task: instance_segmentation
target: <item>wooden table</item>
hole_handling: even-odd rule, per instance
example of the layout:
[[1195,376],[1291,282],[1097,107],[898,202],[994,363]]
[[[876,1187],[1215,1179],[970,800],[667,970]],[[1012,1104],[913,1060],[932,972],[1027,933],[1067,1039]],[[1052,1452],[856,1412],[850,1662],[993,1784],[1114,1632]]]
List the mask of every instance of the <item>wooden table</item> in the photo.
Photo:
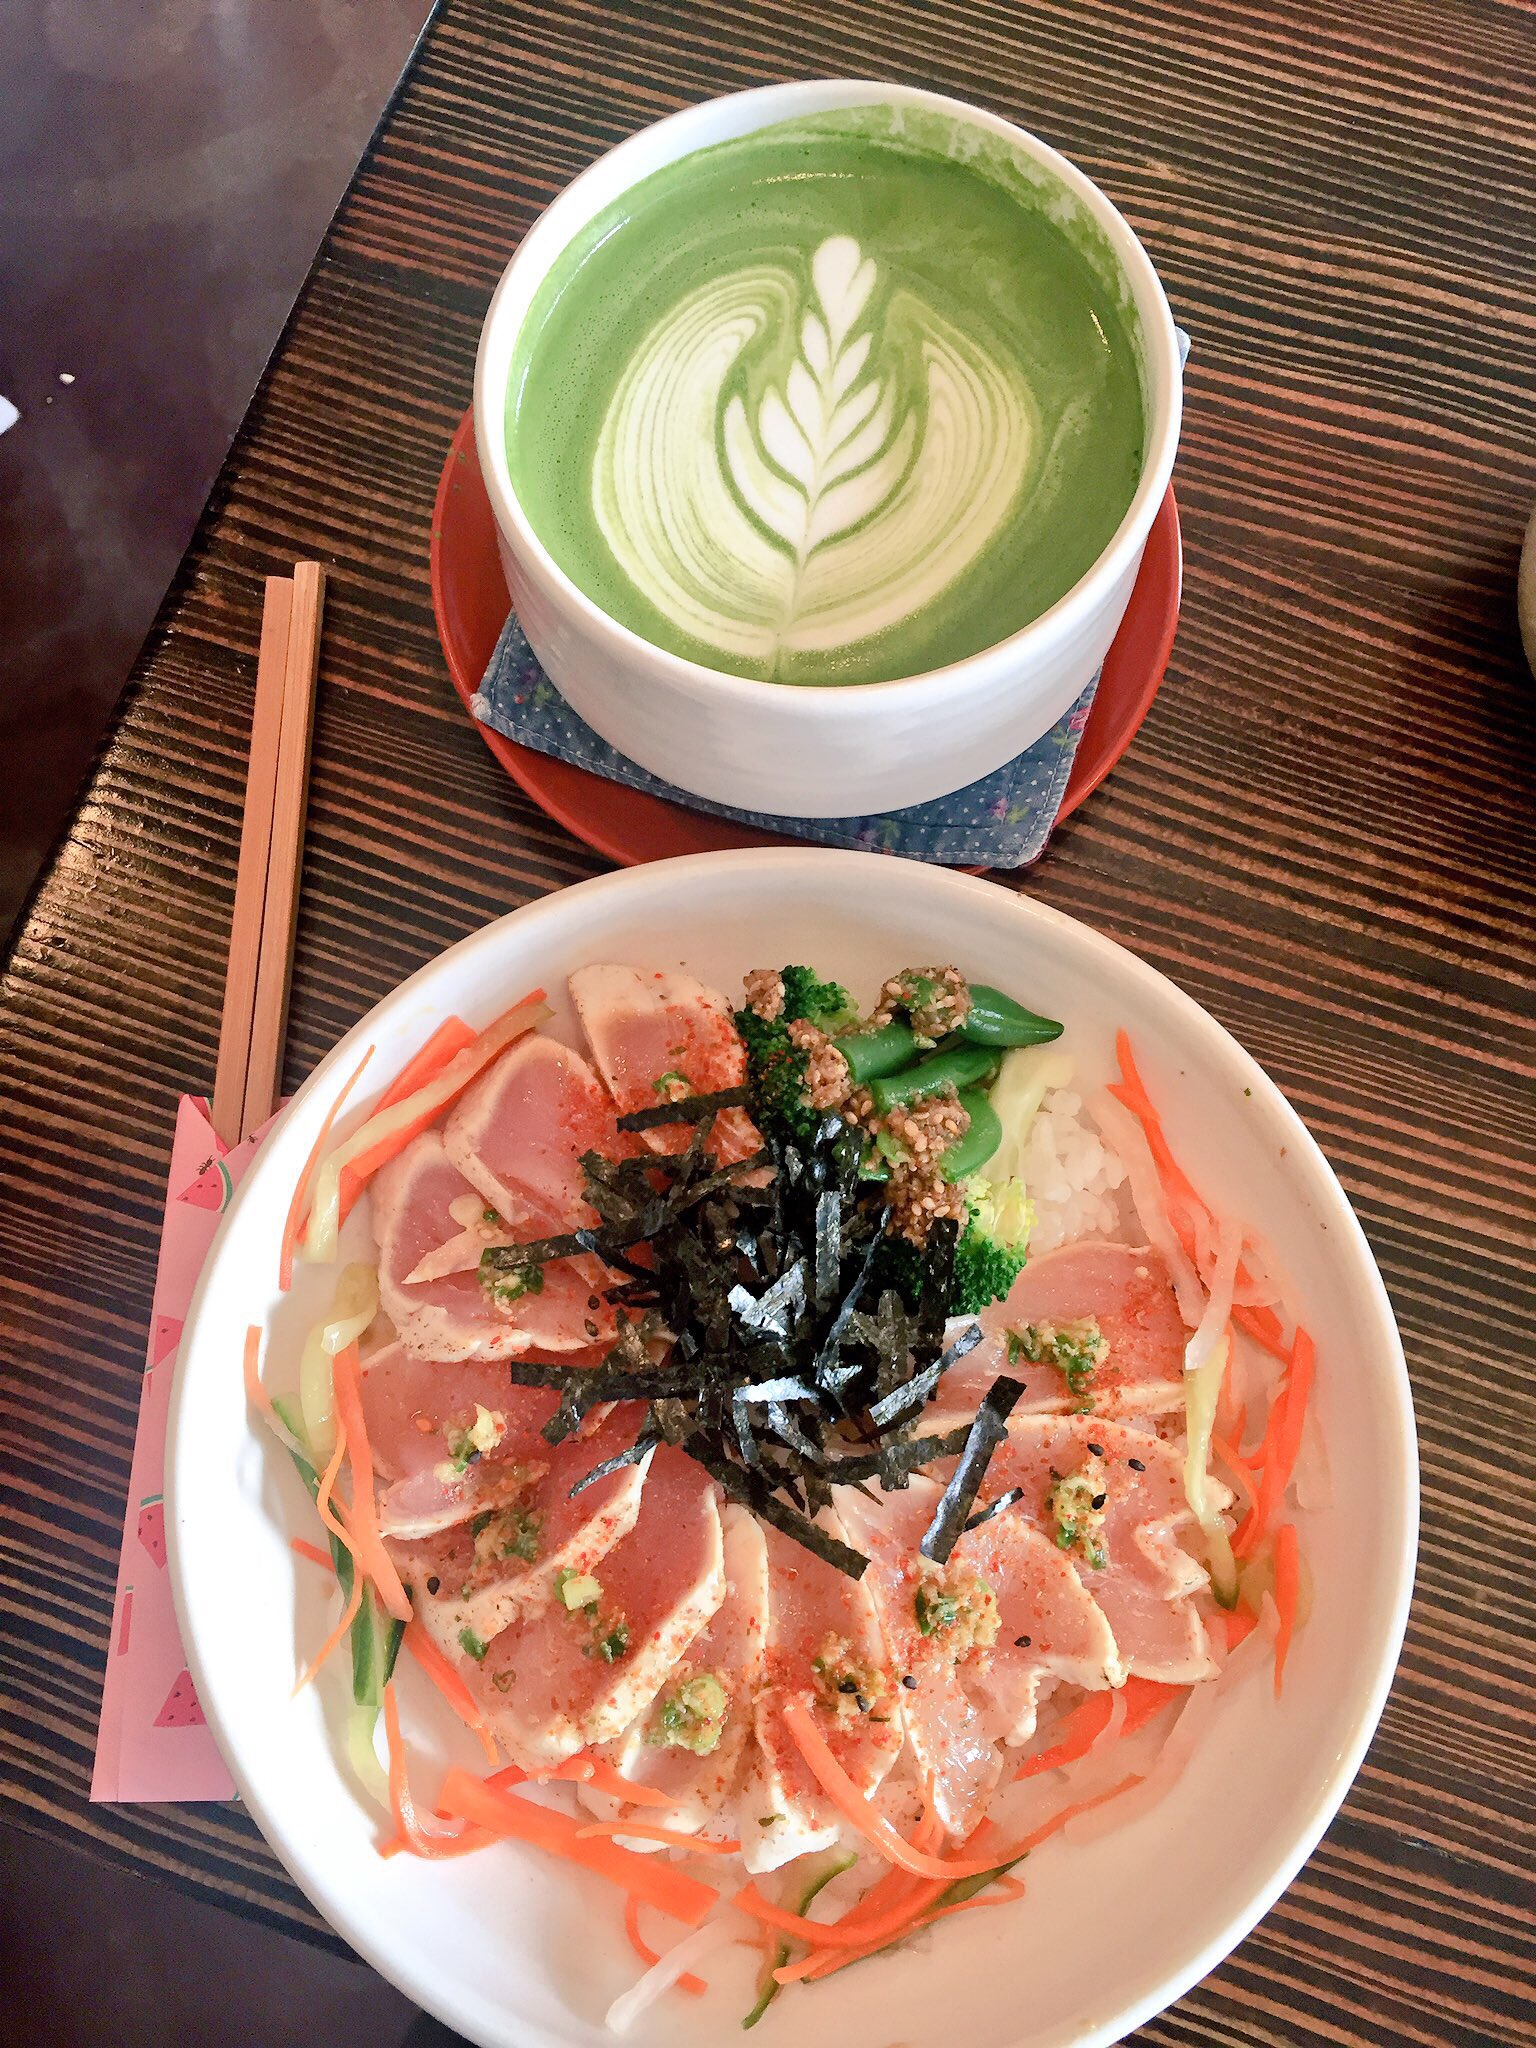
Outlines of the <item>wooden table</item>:
[[1488,0],[1276,9],[1206,0],[1091,7],[1081,0],[524,6],[449,0],[356,180],[244,427],[0,988],[6,1489],[0,1775],[9,1814],[292,1930],[319,1925],[240,1810],[89,1808],[85,1801],[175,1095],[211,1084],[264,570],[304,553],[333,565],[288,1067],[291,1085],[378,996],[456,937],[598,865],[507,784],[448,690],[425,578],[430,508],[442,453],[468,396],[479,319],[507,254],[540,205],[604,146],[691,99],[792,75],[881,74],[973,97],[1047,135],[1104,183],[1143,234],[1194,342],[1178,482],[1188,551],[1185,613],[1168,681],[1132,754],[1018,886],[1110,933],[1159,965],[1229,1025],[1287,1089],[1339,1169],[1380,1257],[1404,1330],[1423,1434],[1425,1529],[1419,1594],[1399,1681],[1359,1783],[1304,1875],[1230,1962],[1138,2038],[1163,2043],[1530,2043],[1536,2030],[1530,1969],[1533,1619],[1532,1166],[1532,695],[1513,626],[1516,544],[1536,483],[1530,438],[1536,42],[1529,13]]

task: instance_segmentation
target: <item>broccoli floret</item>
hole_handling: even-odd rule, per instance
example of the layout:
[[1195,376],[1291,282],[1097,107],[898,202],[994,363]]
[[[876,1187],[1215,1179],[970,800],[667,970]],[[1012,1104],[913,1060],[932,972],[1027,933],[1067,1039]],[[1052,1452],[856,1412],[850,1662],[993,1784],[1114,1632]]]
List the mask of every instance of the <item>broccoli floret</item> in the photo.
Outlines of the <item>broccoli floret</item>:
[[823,1114],[812,1109],[805,1099],[807,1056],[789,1037],[789,1022],[808,1019],[827,1032],[838,1031],[857,1018],[856,1011],[846,990],[834,982],[821,980],[808,967],[792,966],[783,969],[784,1003],[780,1018],[767,1023],[750,1007],[736,1011],[734,1021],[747,1049],[753,1116],[765,1135],[809,1147],[822,1125]]
[[858,1020],[857,1008],[847,990],[840,984],[818,978],[812,969],[802,966],[787,966],[781,970],[784,993],[783,1021],[808,1020],[830,1035],[845,1030]]
[[974,1315],[993,1302],[1005,1298],[1025,1263],[1024,1252],[1005,1249],[987,1237],[971,1222],[961,1235],[956,1248],[953,1291],[950,1310],[951,1315]]
[[736,1012],[734,1022],[746,1046],[752,1115],[765,1136],[806,1146],[812,1142],[823,1118],[809,1106],[805,1094],[807,1055],[792,1043],[784,1019],[767,1022],[745,1007]]
[[973,1315],[1007,1295],[1026,1262],[1028,1237],[1034,1221],[1034,1208],[1018,1179],[993,1184],[978,1174],[965,1185],[970,1215],[957,1243],[950,1314]]

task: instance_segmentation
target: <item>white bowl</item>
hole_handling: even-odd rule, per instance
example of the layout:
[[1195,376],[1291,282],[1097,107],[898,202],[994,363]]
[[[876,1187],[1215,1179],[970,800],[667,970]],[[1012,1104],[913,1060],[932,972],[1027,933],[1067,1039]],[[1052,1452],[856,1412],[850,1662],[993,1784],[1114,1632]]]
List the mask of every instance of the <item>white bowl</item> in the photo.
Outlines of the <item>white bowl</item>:
[[[1209,1971],[1271,1904],[1315,1844],[1350,1783],[1381,1711],[1404,1629],[1416,1539],[1416,1456],[1407,1378],[1390,1307],[1363,1235],[1333,1174],[1294,1112],[1249,1056],[1187,996],[1130,954],[1069,919],[988,883],[874,856],[803,849],[744,852],[658,863],[571,887],[485,928],[418,973],[348,1035],[302,1089],[240,1187],[208,1262],[181,1345],[168,1452],[169,1560],[189,1663],[204,1709],[250,1810],[297,1882],[340,1933],[410,1996],[486,2048],[598,2047],[606,2005],[635,1975],[616,1896],[598,1881],[512,1845],[436,1865],[375,1855],[376,1828],[339,1765],[324,1714],[340,1685],[289,1698],[298,1663],[329,1626],[327,1582],[288,1548],[293,1532],[313,1533],[313,1510],[287,1460],[246,1411],[239,1362],[247,1324],[268,1324],[271,1379],[291,1385],[301,1333],[327,1303],[333,1276],[302,1268],[292,1295],[279,1299],[274,1282],[287,1200],[339,1083],[369,1042],[377,1048],[368,1080],[382,1086],[447,1013],[480,1025],[535,983],[558,993],[569,969],[602,958],[689,966],[728,989],[750,965],[807,959],[868,995],[895,964],[945,958],[1061,1018],[1086,1082],[1109,1077],[1114,1027],[1127,1026],[1181,1159],[1209,1198],[1259,1230],[1295,1310],[1319,1340],[1316,1410],[1339,1483],[1335,1505],[1303,1519],[1303,1545],[1316,1577],[1316,1605],[1294,1648],[1280,1705],[1265,1682],[1240,1689],[1164,1805],[1099,1842],[1047,1845],[1030,1859],[1024,1901],[946,1922],[919,1946],[777,2001],[754,2039],[918,2048],[1085,2048],[1119,2039]],[[706,2001],[667,1996],[633,2031],[642,2048],[734,2040],[755,1959],[730,1949]],[[463,1736],[405,1657],[399,1673],[408,1725]],[[347,1229],[366,1256],[366,1218]]]
[[[551,680],[582,718],[628,758],[685,790],[720,803],[787,816],[856,816],[926,801],[967,785],[1012,759],[1063,715],[1102,662],[1128,602],[1148,533],[1167,489],[1180,429],[1181,371],[1174,321],[1151,261],[1122,215],[1085,175],[1046,144],[993,114],[914,88],[859,81],[812,81],[763,88],[693,106],[629,138],[587,170],[553,201],[525,237],[498,284],[482,332],[475,378],[476,442],[518,620]],[[603,612],[557,565],[527,520],[511,481],[504,414],[513,346],[533,295],[560,253],[587,222],[635,182],[683,155],[774,123],[830,108],[885,102],[941,110],[1005,142],[1060,183],[1062,208],[1096,222],[1120,263],[1143,335],[1146,450],[1139,486],[1115,535],[1089,572],[1052,607],[1012,637],[950,666],[905,680],[838,687],[796,687],[730,676],[660,649]]]

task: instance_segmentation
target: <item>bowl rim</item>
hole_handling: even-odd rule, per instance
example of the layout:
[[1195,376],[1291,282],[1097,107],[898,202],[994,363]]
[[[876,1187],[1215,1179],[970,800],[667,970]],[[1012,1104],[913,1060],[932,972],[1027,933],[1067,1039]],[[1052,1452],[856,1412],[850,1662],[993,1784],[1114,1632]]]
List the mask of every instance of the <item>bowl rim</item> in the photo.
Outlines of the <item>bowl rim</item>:
[[[765,115],[740,133],[790,118],[801,100],[816,109],[887,103],[944,111],[1004,139],[1049,171],[1103,228],[1135,306],[1145,345],[1145,392],[1150,414],[1138,485],[1117,528],[1081,577],[1048,608],[1006,637],[940,668],[854,686],[800,686],[793,690],[794,709],[813,722],[841,717],[849,688],[874,712],[900,693],[907,710],[926,692],[937,706],[979,673],[1012,668],[1040,646],[1069,636],[1104,604],[1145,538],[1171,478],[1182,417],[1182,364],[1173,314],[1160,278],[1141,240],[1109,196],[1070,159],[1027,129],[973,103],[922,88],[866,79],[813,79],[781,82],[695,102],[630,134],[587,166],[549,201],[512,253],[492,294],[477,347],[473,392],[477,453],[496,524],[522,572],[535,577],[595,635],[611,636],[613,648],[693,697],[759,707],[783,700],[786,686],[763,678],[740,676],[673,653],[620,622],[585,593],[552,556],[525,513],[511,479],[504,426],[507,363],[527,305],[508,311],[529,262],[541,265],[533,290],[588,215],[574,220],[593,185],[627,160],[648,158],[658,135],[680,134],[704,124],[723,106]],[[627,184],[650,174],[648,162]]]
[[[942,891],[1008,899],[1006,915],[1056,928],[1094,959],[1127,967],[1135,981],[1155,985],[1180,1029],[1233,1062],[1284,1125],[1290,1162],[1304,1161],[1307,1185],[1326,1215],[1331,1257],[1350,1257],[1374,1326],[1382,1389],[1390,1404],[1393,1455],[1386,1471],[1402,1496],[1402,1519],[1391,1557],[1392,1587],[1380,1651],[1346,1733],[1314,1788],[1307,1818],[1269,1872],[1230,1909],[1204,1945],[1106,2019],[1085,2022],[1072,2036],[1073,2048],[1108,2048],[1181,1998],[1247,1936],[1291,1883],[1336,1815],[1374,1736],[1399,1662],[1413,1589],[1419,1525],[1419,1459],[1410,1381],[1394,1311],[1362,1225],[1328,1160],[1290,1100],[1240,1042],[1189,993],[1139,954],[1063,911],[979,877],[927,867],[912,871]],[[165,1490],[169,1571],[184,1655],[208,1723],[248,1809],[294,1882],[355,1950],[400,1990],[431,2012],[444,2013],[439,1983],[391,1952],[313,1868],[305,1844],[291,1840],[248,1775],[210,1684],[186,1597],[180,1507],[184,1472],[199,1456],[183,1426],[189,1372],[206,1303],[215,1291],[224,1250],[263,1172],[255,1165],[238,1186],[206,1258],[184,1327],[167,1423]],[[350,1067],[380,1013],[410,1005],[448,961],[495,950],[514,918],[526,928],[557,924],[570,897],[616,896],[675,879],[686,869],[844,871],[850,883],[874,870],[889,879],[892,863],[882,855],[841,849],[776,847],[684,856],[600,875],[534,900],[475,930],[434,956],[368,1009],[315,1065],[264,1140],[268,1172],[283,1138],[319,1115],[311,1108]],[[480,2016],[464,2010],[446,2015],[450,2025],[476,2025]],[[1022,2034],[1014,2048],[1031,2048]]]

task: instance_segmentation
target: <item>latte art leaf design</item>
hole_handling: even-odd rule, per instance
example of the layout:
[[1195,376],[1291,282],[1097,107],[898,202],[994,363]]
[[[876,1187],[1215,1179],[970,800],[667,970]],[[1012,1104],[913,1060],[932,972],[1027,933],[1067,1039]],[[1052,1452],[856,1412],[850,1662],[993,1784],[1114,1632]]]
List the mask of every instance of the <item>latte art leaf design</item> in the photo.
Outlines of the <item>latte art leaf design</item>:
[[[618,563],[641,594],[681,632],[771,673],[786,654],[851,645],[914,615],[964,573],[991,541],[1030,474],[1039,438],[1035,406],[1024,377],[907,290],[879,294],[879,268],[851,236],[824,239],[811,258],[809,300],[788,268],[764,264],[711,281],[684,296],[647,334],[619,382],[598,437],[592,480],[594,515]],[[799,343],[783,376],[773,373],[774,350],[792,333]]]

